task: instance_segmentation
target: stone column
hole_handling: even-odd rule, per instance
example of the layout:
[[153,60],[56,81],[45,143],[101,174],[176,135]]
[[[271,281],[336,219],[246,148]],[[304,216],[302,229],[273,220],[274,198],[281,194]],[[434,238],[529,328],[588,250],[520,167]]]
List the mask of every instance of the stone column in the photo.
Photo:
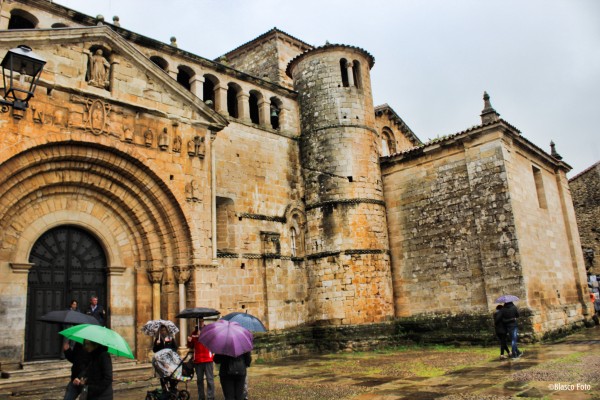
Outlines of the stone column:
[[217,219],[216,198],[217,194],[216,187],[216,156],[214,148],[214,141],[216,138],[216,132],[210,130],[210,136],[211,178],[211,217],[212,221],[211,225],[212,259],[215,260],[217,259]]
[[220,83],[215,87],[214,93],[215,91],[215,111],[222,113],[227,113],[227,86]]
[[173,79],[177,80],[177,78],[179,71],[176,69],[168,69],[167,72]]
[[190,80],[190,84],[191,86],[190,91],[196,96],[202,100],[204,100],[203,95],[203,88],[204,82],[205,80],[203,76],[194,75]]
[[271,105],[269,101],[268,101],[264,99],[260,100],[258,104],[259,110],[259,119],[260,125],[264,127],[269,128],[271,127],[270,118]]
[[147,271],[148,277],[152,285],[152,319],[160,319],[161,315],[160,288],[163,276],[164,270],[162,267],[158,267],[148,266]]
[[241,92],[237,95],[238,114],[238,118],[243,121],[250,122],[249,105],[249,94]]
[[[185,265],[178,266],[174,266],[173,269],[178,286],[179,290],[179,309],[182,310],[186,308],[186,298],[185,283],[189,280],[191,272],[189,266]],[[187,321],[180,322],[180,345],[178,350],[181,356],[187,353],[187,349],[186,345],[187,341]]]
[[355,86],[354,79],[353,70],[353,66],[351,62],[348,62],[347,67],[347,71],[349,87]]

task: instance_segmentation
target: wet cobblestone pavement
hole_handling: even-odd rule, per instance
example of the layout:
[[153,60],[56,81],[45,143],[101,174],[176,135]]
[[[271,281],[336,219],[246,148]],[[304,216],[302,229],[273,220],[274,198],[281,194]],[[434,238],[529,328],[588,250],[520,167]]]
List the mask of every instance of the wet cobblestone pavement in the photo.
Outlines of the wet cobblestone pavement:
[[[461,347],[410,347],[363,353],[346,353],[309,357],[295,357],[273,362],[255,362],[250,369],[250,400],[277,400],[341,400],[345,399],[362,400],[423,400],[432,399],[455,400],[554,399],[585,400],[600,399],[600,326],[583,330],[556,343],[521,346],[525,353],[523,358],[516,360],[499,360],[497,348]],[[115,400],[144,399],[147,389],[129,390],[125,387],[116,387]],[[196,384],[195,380],[187,384],[193,400],[197,399]],[[216,379],[216,400],[223,399],[218,379]]]

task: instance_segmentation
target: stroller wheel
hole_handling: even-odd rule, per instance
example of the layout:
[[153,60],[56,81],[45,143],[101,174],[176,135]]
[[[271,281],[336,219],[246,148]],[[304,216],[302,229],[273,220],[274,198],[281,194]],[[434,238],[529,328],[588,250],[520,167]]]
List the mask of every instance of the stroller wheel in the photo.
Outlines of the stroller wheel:
[[189,400],[190,398],[190,393],[186,390],[182,390],[178,392],[177,400]]

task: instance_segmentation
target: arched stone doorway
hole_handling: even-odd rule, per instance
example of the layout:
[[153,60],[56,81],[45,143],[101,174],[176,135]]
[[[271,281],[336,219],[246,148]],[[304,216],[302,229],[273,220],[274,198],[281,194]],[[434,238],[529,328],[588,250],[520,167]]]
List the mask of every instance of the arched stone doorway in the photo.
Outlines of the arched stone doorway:
[[64,225],[48,230],[34,243],[28,261],[33,264],[28,277],[25,359],[29,361],[56,358],[60,357],[62,340],[58,331],[65,327],[57,324],[50,324],[37,321],[39,317],[49,311],[65,309],[72,299],[77,300],[81,311],[85,312],[90,295],[96,294],[104,306],[107,298],[107,280],[106,276],[107,258],[99,241],[86,230],[70,225]]

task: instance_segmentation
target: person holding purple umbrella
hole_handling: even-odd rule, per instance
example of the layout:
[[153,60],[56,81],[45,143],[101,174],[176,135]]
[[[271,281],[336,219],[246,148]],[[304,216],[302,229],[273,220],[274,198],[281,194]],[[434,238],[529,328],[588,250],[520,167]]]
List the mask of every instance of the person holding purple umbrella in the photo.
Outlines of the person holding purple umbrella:
[[518,331],[517,320],[519,316],[519,313],[517,308],[512,301],[510,301],[505,303],[501,311],[502,320],[504,324],[505,328],[509,335],[511,342],[512,351],[511,356],[514,359],[520,358],[523,354],[518,348],[517,343],[518,335]]
[[222,354],[214,354],[214,362],[220,365],[219,370],[219,375],[222,389],[225,400],[244,400],[244,385],[248,368],[251,364],[251,352],[247,352],[237,357],[233,357]]

